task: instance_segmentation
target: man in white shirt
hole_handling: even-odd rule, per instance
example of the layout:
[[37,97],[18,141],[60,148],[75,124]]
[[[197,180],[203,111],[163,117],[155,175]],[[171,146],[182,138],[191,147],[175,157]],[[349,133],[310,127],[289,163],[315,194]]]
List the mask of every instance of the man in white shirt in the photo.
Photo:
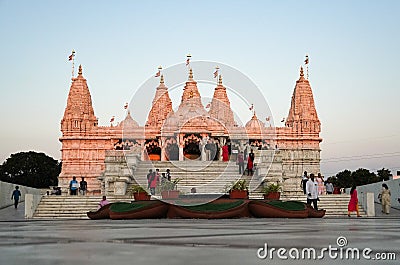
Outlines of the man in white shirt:
[[318,198],[318,184],[314,179],[314,175],[312,172],[310,175],[310,179],[307,181],[306,186],[307,200],[307,204],[311,205],[312,202],[315,210],[318,210],[317,204]]

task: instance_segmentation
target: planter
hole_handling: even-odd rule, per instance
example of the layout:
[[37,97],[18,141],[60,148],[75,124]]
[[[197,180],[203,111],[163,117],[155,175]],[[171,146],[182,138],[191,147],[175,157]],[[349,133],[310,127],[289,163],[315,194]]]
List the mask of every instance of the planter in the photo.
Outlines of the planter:
[[268,194],[264,194],[264,199],[268,199],[279,200],[280,198],[280,192],[269,192]]
[[135,201],[146,201],[150,200],[151,196],[152,195],[147,194],[147,192],[135,192],[137,193],[133,193],[133,194]]
[[230,195],[231,200],[232,199],[247,199],[248,197],[248,191],[246,190],[231,190],[229,195]]
[[162,198],[163,199],[178,199],[179,197],[179,191],[177,190],[170,190],[168,191],[163,191],[161,192]]

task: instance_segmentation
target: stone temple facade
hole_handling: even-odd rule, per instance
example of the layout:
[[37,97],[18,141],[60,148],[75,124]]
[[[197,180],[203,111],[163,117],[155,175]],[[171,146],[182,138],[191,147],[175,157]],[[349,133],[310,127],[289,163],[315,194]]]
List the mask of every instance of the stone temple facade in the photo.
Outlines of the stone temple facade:
[[[321,125],[316,110],[311,87],[301,68],[299,78],[296,82],[288,115],[284,127],[269,127],[257,118],[255,111],[245,126],[238,126],[235,120],[226,89],[223,84],[222,76],[219,76],[210,106],[203,106],[198,88],[191,68],[183,91],[179,107],[174,112],[170,97],[162,75],[158,86],[155,90],[155,94],[147,120],[144,126],[139,125],[128,110],[126,118],[115,126],[99,126],[93,109],[91,95],[86,81],[80,65],[78,74],[72,81],[63,118],[61,122],[62,164],[62,171],[59,177],[59,185],[65,190],[74,175],[79,181],[82,176],[88,181],[88,191],[104,192],[104,176],[107,161],[112,161],[119,154],[126,152],[134,153],[139,161],[222,160],[221,147],[228,143],[233,158],[240,151],[248,152],[250,148],[255,150],[257,158],[257,174],[266,179],[273,176],[273,181],[281,181],[285,191],[298,190],[302,172],[318,173],[320,169],[320,137]],[[262,150],[273,151],[274,157],[263,156]],[[210,155],[208,146],[214,147]],[[132,183],[130,179],[124,182]]]

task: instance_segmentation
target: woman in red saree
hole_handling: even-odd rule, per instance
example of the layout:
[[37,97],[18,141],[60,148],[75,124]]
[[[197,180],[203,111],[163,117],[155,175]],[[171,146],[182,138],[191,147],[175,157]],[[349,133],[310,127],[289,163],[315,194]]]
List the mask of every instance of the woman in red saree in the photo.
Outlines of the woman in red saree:
[[350,213],[354,211],[356,211],[357,215],[357,217],[361,217],[359,213],[358,202],[358,197],[357,193],[356,186],[353,186],[351,189],[350,193],[351,197],[348,206],[348,217],[350,217]]
[[227,144],[225,144],[222,148],[222,158],[224,162],[225,160],[225,162],[229,160],[229,149]]

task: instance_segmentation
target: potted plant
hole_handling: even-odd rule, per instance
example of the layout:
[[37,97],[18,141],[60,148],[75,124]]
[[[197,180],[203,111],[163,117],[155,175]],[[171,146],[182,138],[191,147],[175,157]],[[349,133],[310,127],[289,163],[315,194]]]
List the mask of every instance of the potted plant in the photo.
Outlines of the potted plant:
[[245,179],[241,179],[232,184],[231,189],[230,187],[229,194],[231,199],[247,199],[248,197],[248,187],[247,183]]
[[180,181],[182,179],[178,178],[171,181],[167,181],[169,180],[164,181],[161,185],[161,194],[163,199],[178,199],[179,197],[179,190],[177,190],[177,185]]
[[151,197],[143,187],[139,185],[134,185],[131,187],[131,191],[133,194],[135,201],[146,200],[150,200]]
[[264,194],[264,199],[273,199],[278,200],[280,199],[281,185],[280,187],[279,183],[273,184],[275,183],[271,183],[267,185],[262,189],[262,191]]

